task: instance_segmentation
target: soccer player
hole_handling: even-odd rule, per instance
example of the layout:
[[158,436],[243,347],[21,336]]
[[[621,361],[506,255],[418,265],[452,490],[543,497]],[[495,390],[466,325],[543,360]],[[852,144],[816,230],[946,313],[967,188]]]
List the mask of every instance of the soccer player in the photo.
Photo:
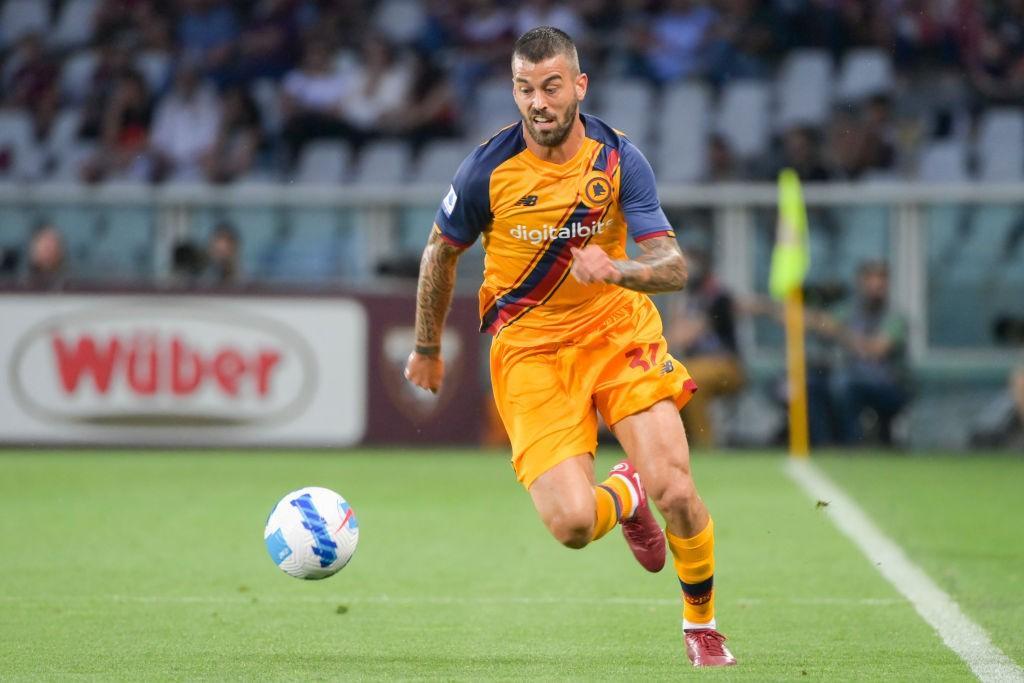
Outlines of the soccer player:
[[[417,292],[416,343],[404,373],[413,384],[436,393],[444,380],[441,333],[454,286],[457,259],[481,235],[486,255],[480,298],[481,330],[492,335],[490,362],[495,404],[511,439],[513,468],[551,534],[569,548],[582,548],[619,524],[635,557],[646,570],[657,572],[665,565],[666,539],[682,589],[684,639],[688,656],[696,667],[735,664],[714,621],[714,525],[690,475],[688,447],[678,411],[697,388],[682,365],[668,354],[659,314],[647,294],[681,289],[686,277],[685,260],[657,197],[652,169],[640,151],[621,133],[577,109],[587,93],[588,76],[580,71],[576,48],[567,34],[549,26],[528,31],[517,41],[512,58],[513,95],[523,122],[505,127],[463,161],[440,208],[422,259]],[[628,456],[597,484],[593,464],[600,412]],[[647,505],[648,492],[667,522],[664,534]],[[625,248],[628,235],[643,253],[629,260]]]

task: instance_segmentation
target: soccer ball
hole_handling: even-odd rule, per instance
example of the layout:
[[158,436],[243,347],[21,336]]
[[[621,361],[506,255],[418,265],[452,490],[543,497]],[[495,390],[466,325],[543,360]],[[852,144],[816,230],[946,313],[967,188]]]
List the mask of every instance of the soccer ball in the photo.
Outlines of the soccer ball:
[[329,489],[318,487],[307,487],[286,494],[269,514],[264,533],[265,544],[272,559],[280,569],[293,577],[312,580],[327,578],[346,566],[355,552],[359,534],[358,523],[352,508],[342,496]]

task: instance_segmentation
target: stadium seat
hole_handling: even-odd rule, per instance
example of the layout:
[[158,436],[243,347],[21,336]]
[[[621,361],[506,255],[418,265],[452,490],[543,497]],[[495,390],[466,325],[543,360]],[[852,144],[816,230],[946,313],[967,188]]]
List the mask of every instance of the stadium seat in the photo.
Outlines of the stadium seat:
[[765,151],[769,141],[770,102],[771,98],[770,89],[766,83],[754,80],[736,80],[727,84],[721,96],[715,119],[717,132],[725,138],[736,156],[741,159],[749,159]]
[[0,110],[0,179],[15,180],[28,180],[37,179],[43,174],[43,153],[35,143],[31,116],[24,110]]
[[63,158],[76,144],[81,121],[81,111],[76,108],[66,108],[59,113],[44,144],[44,149],[47,161],[56,170],[60,165]]
[[519,120],[519,116],[513,98],[513,94],[509,79],[505,78],[487,80],[480,84],[477,89],[476,103],[474,121],[471,129],[472,137],[479,141],[486,140],[496,133],[501,128]]
[[81,182],[81,172],[83,165],[95,155],[100,147],[95,143],[72,142],[66,147],[55,152],[55,167],[50,179],[57,181],[73,183]]
[[984,181],[1011,182],[1024,179],[1024,111],[1018,108],[994,108],[986,111],[981,118],[976,149],[979,163],[979,179]]
[[302,183],[320,185],[335,185],[344,181],[348,175],[351,166],[352,156],[351,148],[347,143],[339,141],[316,140],[307,144],[302,150],[295,175],[295,180]]
[[921,155],[918,170],[918,178],[925,182],[942,183],[966,182],[969,178],[967,167],[967,149],[964,143],[954,140],[931,142],[924,149]]
[[49,37],[50,44],[60,49],[65,50],[81,47],[89,43],[93,37],[95,15],[100,3],[100,0],[68,0],[60,10],[55,29]]
[[60,231],[65,241],[65,249],[69,259],[70,274],[73,276],[90,271],[93,258],[93,249],[97,241],[97,225],[101,210],[92,207],[69,205],[59,205],[48,210],[45,215]]
[[831,58],[825,50],[799,50],[792,53],[784,60],[776,82],[776,98],[778,105],[776,121],[776,130],[784,130],[797,126],[823,126],[826,122],[830,111],[833,80],[833,67]]
[[838,98],[844,101],[858,101],[876,95],[890,93],[894,85],[893,67],[889,55],[883,50],[871,48],[862,48],[849,51],[843,61],[839,74],[836,92]]
[[87,49],[74,53],[65,60],[61,69],[60,83],[61,91],[66,99],[74,103],[82,103],[89,94],[92,84],[92,78],[96,68],[98,57],[95,51]]
[[0,248],[10,248],[21,249],[27,241],[35,222],[32,212],[21,207],[8,205],[0,205],[0,244]]
[[94,279],[108,281],[128,281],[144,277],[152,273],[154,254],[154,229],[155,213],[151,207],[117,207],[104,210],[95,227],[95,242],[92,248],[88,275]]
[[707,89],[700,85],[687,83],[673,86],[664,94],[660,116],[658,116],[657,146],[652,150],[652,161],[657,167],[658,179],[663,182],[697,182],[704,176],[707,162],[707,137],[710,119],[710,96]]
[[990,276],[996,272],[1003,258],[1010,234],[1019,218],[1020,211],[1017,207],[1004,205],[984,205],[973,208],[969,233],[966,239],[961,240],[957,252],[958,266],[954,266],[953,272],[961,271],[968,277],[975,279]]
[[358,185],[396,185],[404,181],[408,173],[410,157],[410,149],[407,143],[399,141],[386,141],[368,144],[362,151],[356,164],[353,182]]
[[598,92],[593,93],[595,101],[592,107],[594,114],[616,129],[621,130],[643,150],[646,146],[652,130],[655,97],[651,86],[645,81],[637,79],[630,79],[602,81]]
[[865,205],[852,205],[844,208],[839,216],[842,232],[839,240],[840,260],[844,279],[852,281],[859,264],[867,260],[886,260],[891,251],[889,224],[890,210],[889,206]]
[[28,34],[37,33],[44,36],[48,33],[50,22],[49,8],[51,3],[38,0],[6,0],[0,8],[0,49],[9,48],[18,40]]
[[430,143],[423,149],[415,165],[411,176],[411,180],[418,183],[442,185],[446,187],[462,162],[473,150],[474,145],[460,140],[439,140]]
[[346,224],[345,215],[336,209],[316,209],[295,209],[287,212],[286,222],[277,236],[272,259],[265,274],[269,279],[280,282],[312,284],[330,284],[351,264],[343,263],[343,254],[355,259],[361,252],[346,240],[353,234]]

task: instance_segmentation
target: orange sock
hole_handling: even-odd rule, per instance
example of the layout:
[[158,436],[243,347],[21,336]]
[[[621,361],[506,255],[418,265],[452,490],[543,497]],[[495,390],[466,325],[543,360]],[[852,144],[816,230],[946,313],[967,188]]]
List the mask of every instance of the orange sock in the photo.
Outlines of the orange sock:
[[628,486],[621,477],[612,476],[593,488],[596,506],[596,518],[592,540],[597,540],[609,532],[633,507],[632,494]]
[[682,589],[684,628],[714,627],[714,592],[713,588],[714,566],[714,524],[710,518],[707,526],[694,537],[685,539],[675,536],[666,530],[666,536]]

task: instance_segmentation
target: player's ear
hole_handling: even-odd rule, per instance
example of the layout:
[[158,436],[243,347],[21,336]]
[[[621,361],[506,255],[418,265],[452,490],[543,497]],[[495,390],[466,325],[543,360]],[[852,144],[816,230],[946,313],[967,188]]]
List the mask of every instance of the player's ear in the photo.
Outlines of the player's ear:
[[577,100],[584,100],[587,92],[589,79],[587,73],[581,73],[576,77],[574,85],[576,92]]

